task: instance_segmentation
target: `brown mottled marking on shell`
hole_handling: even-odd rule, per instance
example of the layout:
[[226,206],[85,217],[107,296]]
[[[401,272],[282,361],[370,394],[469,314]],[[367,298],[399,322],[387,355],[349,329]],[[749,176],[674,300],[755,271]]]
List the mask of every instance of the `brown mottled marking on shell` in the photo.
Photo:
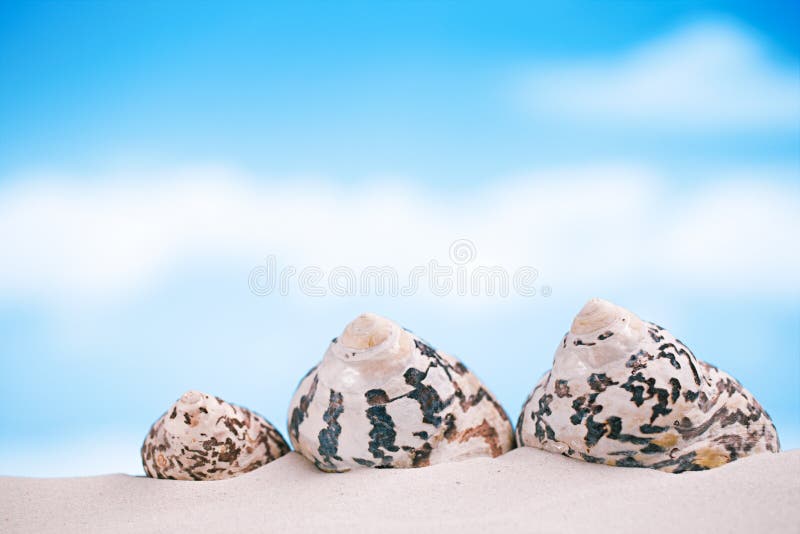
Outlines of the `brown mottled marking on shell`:
[[[770,418],[752,394],[730,375],[696,358],[692,352],[669,332],[656,324],[644,322],[628,311],[605,302],[590,302],[588,317],[578,322],[578,334],[572,329],[558,346],[552,370],[544,375],[524,404],[516,430],[518,444],[537,447],[587,461],[619,466],[648,467],[675,473],[713,468],[751,454],[780,451],[777,432]],[[602,315],[614,313],[614,322]]]
[[289,447],[276,428],[259,415],[245,408],[228,403],[219,398],[198,392],[187,392],[181,399],[153,424],[141,448],[143,466],[147,477],[182,480],[213,480],[233,477],[253,470],[289,452]]
[[341,472],[356,467],[392,468],[419,467],[476,456],[494,457],[510,450],[514,445],[513,429],[504,410],[478,378],[459,360],[433,347],[399,325],[382,317],[364,314],[351,323],[340,336],[332,341],[321,363],[302,379],[291,403],[288,417],[289,437],[294,447],[324,472]]
[[496,429],[489,424],[485,419],[480,425],[469,428],[457,435],[451,441],[456,440],[461,443],[465,442],[474,437],[479,436],[489,445],[491,452],[491,456],[495,457],[503,454],[503,449],[498,438]]

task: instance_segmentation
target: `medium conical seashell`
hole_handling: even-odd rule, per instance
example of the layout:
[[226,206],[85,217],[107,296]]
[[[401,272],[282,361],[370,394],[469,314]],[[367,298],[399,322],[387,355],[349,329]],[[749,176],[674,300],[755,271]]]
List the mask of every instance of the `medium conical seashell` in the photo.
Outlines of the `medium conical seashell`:
[[289,452],[288,445],[277,430],[261,416],[244,408],[230,404],[216,397],[196,391],[188,391],[159,419],[153,424],[142,446],[141,452],[145,473],[151,477],[184,480],[212,480],[228,478],[253,470]]
[[392,321],[372,314],[363,314],[349,324],[339,338],[332,341],[321,363],[302,379],[291,403],[289,413],[289,436],[295,448],[324,471],[339,472],[358,466],[383,468],[417,467],[478,456],[498,456],[514,447],[513,430],[503,409],[475,376],[455,358],[435,349]]
[[754,453],[779,451],[777,432],[768,415],[750,393],[728,374],[696,358],[688,348],[662,327],[641,320],[631,312],[600,299],[592,299],[582,309],[556,351],[552,368],[541,380],[525,403],[517,427],[518,444],[541,448],[591,462],[622,466],[648,467],[676,473],[713,468]]

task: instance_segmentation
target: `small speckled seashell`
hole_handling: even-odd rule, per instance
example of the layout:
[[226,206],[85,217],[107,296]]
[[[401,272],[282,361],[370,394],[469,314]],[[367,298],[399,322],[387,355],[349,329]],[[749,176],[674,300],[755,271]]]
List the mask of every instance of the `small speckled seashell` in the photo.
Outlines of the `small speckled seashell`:
[[358,466],[382,468],[418,467],[479,456],[496,457],[514,447],[513,429],[503,409],[477,378],[457,359],[432,347],[391,320],[372,314],[363,314],[350,323],[341,335],[332,341],[321,362],[302,379],[291,403],[288,416],[290,440],[296,449],[323,471],[342,472]]
[[274,426],[257,414],[246,409],[226,402],[216,397],[196,391],[188,391],[159,419],[153,424],[142,446],[141,453],[145,472],[149,477],[183,480],[214,480],[228,478],[253,470],[289,452],[288,445]]
[[627,310],[600,299],[592,299],[582,309],[556,351],[552,368],[541,380],[525,403],[517,427],[518,444],[536,447],[591,462],[620,466],[647,467],[675,473],[713,468],[751,454],[780,451],[777,432],[770,418],[753,396],[728,374],[696,358],[689,349],[669,332],[655,324],[643,321]]

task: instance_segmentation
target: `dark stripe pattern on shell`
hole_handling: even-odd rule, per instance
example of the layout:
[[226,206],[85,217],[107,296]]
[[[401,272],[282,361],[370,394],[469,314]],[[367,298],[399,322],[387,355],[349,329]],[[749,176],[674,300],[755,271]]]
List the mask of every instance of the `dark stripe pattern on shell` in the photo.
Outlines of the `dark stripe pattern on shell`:
[[504,410],[477,377],[455,358],[435,348],[390,320],[373,314],[363,314],[350,323],[339,337],[332,341],[321,362],[302,379],[291,402],[288,415],[289,437],[295,449],[325,472],[343,472],[355,467],[400,468],[420,467],[479,456],[497,457],[514,447],[513,429]]
[[770,418],[755,398],[733,377],[711,365],[697,359],[687,347],[661,326],[641,320],[628,310],[599,299],[592,299],[584,306],[556,351],[552,369],[545,374],[525,403],[517,425],[517,440],[520,445],[536,447],[589,462],[628,467],[647,467],[675,473],[713,468],[752,454],[780,451],[777,432]]
[[215,480],[229,478],[251,471],[268,463],[289,452],[289,446],[275,427],[259,415],[245,408],[228,403],[217,397],[196,391],[189,391],[182,396],[166,413],[153,424],[141,448],[144,470],[149,477],[166,479],[189,480]]

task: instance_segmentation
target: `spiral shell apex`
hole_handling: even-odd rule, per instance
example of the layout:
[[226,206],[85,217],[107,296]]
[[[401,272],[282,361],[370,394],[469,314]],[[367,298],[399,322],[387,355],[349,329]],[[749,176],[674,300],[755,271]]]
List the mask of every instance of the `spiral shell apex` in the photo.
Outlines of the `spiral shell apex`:
[[632,467],[648,467],[674,473],[710,469],[752,454],[779,451],[777,431],[768,415],[750,392],[730,375],[696,358],[690,350],[669,332],[656,324],[643,321],[629,311],[604,300],[592,299],[582,309],[556,350],[552,369],[544,375],[524,404],[517,426],[517,440],[520,445],[536,447],[593,463]]
[[289,437],[295,449],[324,471],[341,472],[357,467],[394,468],[419,467],[478,456],[496,457],[514,447],[513,430],[504,410],[477,378],[457,359],[434,348],[389,319],[372,314],[363,314],[347,325],[342,334],[332,341],[321,362],[301,380],[289,409]]
[[149,477],[183,480],[214,480],[228,478],[253,470],[289,452],[288,445],[274,426],[257,414],[246,409],[226,402],[219,398],[196,391],[188,391],[160,418],[153,424],[142,446],[141,453],[145,472]]

